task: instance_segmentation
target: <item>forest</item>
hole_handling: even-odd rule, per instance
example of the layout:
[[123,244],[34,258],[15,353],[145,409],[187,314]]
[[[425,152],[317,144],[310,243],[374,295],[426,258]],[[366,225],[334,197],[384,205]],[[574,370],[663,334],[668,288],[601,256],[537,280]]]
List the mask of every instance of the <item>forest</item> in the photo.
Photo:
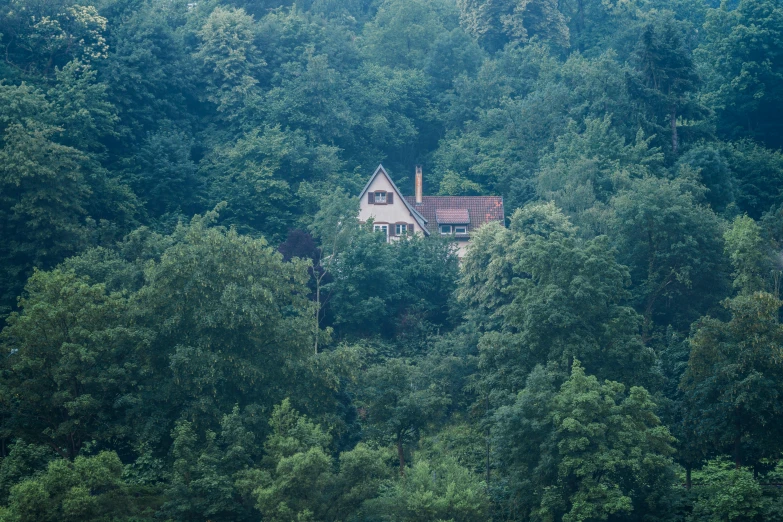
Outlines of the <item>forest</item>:
[[[783,0],[298,0],[0,0],[0,522],[657,522],[783,521],[783,255]],[[390,243],[357,218],[361,188],[381,162],[405,194],[413,193],[414,165],[423,165],[425,195],[502,195],[506,219],[471,232],[471,248],[461,261],[448,238],[418,235]]]

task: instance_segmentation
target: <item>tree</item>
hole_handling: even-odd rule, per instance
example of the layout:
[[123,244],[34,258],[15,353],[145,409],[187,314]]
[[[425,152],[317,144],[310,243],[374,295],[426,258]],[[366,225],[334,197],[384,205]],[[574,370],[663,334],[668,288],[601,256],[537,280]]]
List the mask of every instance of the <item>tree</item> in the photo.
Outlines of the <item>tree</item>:
[[735,219],[730,229],[725,232],[724,236],[726,253],[734,268],[734,279],[733,284],[742,294],[750,294],[757,291],[764,291],[769,287],[768,278],[772,265],[771,253],[768,246],[762,238],[761,228],[753,219],[746,216],[740,216]]
[[659,171],[664,157],[658,148],[649,146],[653,138],[646,138],[640,130],[633,144],[625,142],[623,138],[612,126],[612,118],[604,115],[603,119],[585,119],[583,131],[574,121],[570,123],[565,133],[558,137],[554,145],[554,150],[541,158],[537,175],[538,193],[544,198],[553,200],[578,223],[583,234],[596,235],[608,232],[606,203],[632,180]]
[[417,367],[403,360],[397,359],[390,359],[369,368],[364,377],[359,397],[360,414],[367,426],[377,440],[393,443],[396,447],[400,475],[405,475],[405,444],[417,438],[419,432],[429,424],[438,420],[450,401],[439,382],[429,382],[428,376]]
[[129,167],[126,176],[135,193],[144,204],[150,217],[157,218],[165,214],[178,214],[191,215],[192,211],[199,209],[204,190],[203,182],[198,176],[196,163],[192,159],[191,150],[194,144],[192,137],[171,123],[163,122],[158,131],[150,133],[139,145],[135,153],[128,161]]
[[72,459],[78,456],[84,444],[94,440],[104,442],[132,437],[125,416],[138,402],[138,383],[145,368],[141,352],[149,345],[149,332],[132,323],[127,298],[116,293],[108,294],[102,284],[93,285],[72,273],[55,270],[51,272],[36,271],[26,285],[26,296],[19,300],[20,311],[12,314],[7,320],[8,325],[0,335],[3,351],[0,402],[4,411],[3,429],[23,441],[45,444],[65,458]]
[[258,514],[253,508],[252,491],[261,476],[258,468],[261,458],[261,444],[254,439],[254,418],[260,412],[251,407],[242,412],[235,406],[231,413],[222,417],[219,432],[206,431],[202,441],[193,428],[193,424],[183,420],[178,421],[172,433],[174,462],[172,479],[166,493],[168,499],[161,509],[161,514],[180,520],[200,519],[218,521],[247,521],[257,519]]
[[701,184],[707,189],[705,197],[711,208],[718,214],[729,213],[734,206],[738,196],[737,177],[740,172],[733,172],[725,153],[721,144],[705,142],[697,145],[684,152],[678,160],[677,167],[681,170],[686,166],[698,172],[698,178]]
[[287,399],[274,408],[270,421],[271,432],[264,445],[266,452],[263,468],[257,478],[253,495],[264,518],[278,522],[292,522],[306,520],[340,521],[351,520],[359,513],[367,513],[363,506],[367,500],[377,496],[381,488],[392,478],[393,468],[389,466],[391,452],[384,448],[372,447],[360,442],[353,450],[340,453],[339,458],[335,459],[330,455],[331,437],[317,425],[291,407]]
[[762,487],[754,478],[752,473],[745,469],[736,469],[728,463],[712,460],[699,471],[704,483],[695,488],[696,499],[693,505],[693,511],[692,520],[697,521],[718,520],[722,521],[745,520],[749,521],[766,520],[769,515],[774,516],[771,511],[766,513],[768,507],[764,501]]
[[311,317],[312,309],[307,296],[307,263],[300,260],[284,263],[281,256],[263,240],[240,235],[236,231],[209,226],[218,216],[214,211],[204,216],[196,216],[189,225],[179,225],[173,235],[176,241],[165,250],[158,261],[148,263],[145,268],[145,285],[134,297],[134,304],[144,323],[157,331],[149,357],[154,369],[154,378],[144,387],[144,396],[156,422],[171,422],[167,418],[184,417],[196,422],[196,429],[215,428],[223,414],[237,404],[242,408],[252,404],[267,408],[281,400],[293,384],[288,380],[306,360],[312,341]]
[[644,25],[635,53],[637,75],[632,81],[638,96],[648,107],[652,119],[650,133],[663,133],[665,127],[656,122],[661,119],[668,123],[670,137],[671,151],[675,156],[679,153],[681,139],[678,124],[678,118],[687,118],[694,120],[704,115],[705,111],[697,102],[694,95],[697,88],[698,77],[688,44],[687,25],[677,21],[672,12],[666,11],[661,13],[653,12],[653,18]]
[[460,0],[458,4],[461,11],[461,22],[471,34],[491,50],[501,49],[507,42],[525,43],[531,38],[536,37],[556,47],[569,48],[569,31],[565,16],[559,11],[557,2],[550,0]]
[[584,241],[575,236],[575,228],[553,204],[533,204],[516,211],[511,219],[510,232],[484,226],[474,238],[480,249],[472,248],[466,256],[460,293],[465,304],[492,314],[486,318],[478,314],[478,328],[487,328],[479,343],[481,368],[499,405],[522,387],[528,374],[536,365],[550,362],[567,373],[574,358],[585,361],[585,367],[602,377],[620,379],[627,382],[650,384],[650,364],[653,353],[642,345],[639,333],[641,319],[627,304],[630,294],[627,288],[630,282],[627,268],[617,262],[606,235]]
[[256,76],[260,68],[266,65],[255,43],[256,30],[253,17],[246,14],[243,9],[216,7],[211,13],[198,34],[201,43],[194,57],[201,64],[205,72],[207,100],[215,104],[219,113],[224,113],[227,120],[234,120],[242,113],[245,105],[251,104],[259,94],[256,90],[258,82]]
[[737,182],[737,204],[741,211],[747,212],[750,217],[757,219],[765,212],[770,211],[771,207],[779,205],[781,200],[777,188],[783,179],[783,152],[769,149],[748,140],[743,140],[738,142],[726,144],[723,149],[729,167]]
[[105,151],[104,139],[116,136],[116,127],[118,120],[114,106],[108,100],[107,92],[108,88],[106,83],[98,81],[95,68],[78,60],[73,60],[61,68],[56,69],[55,75],[57,81],[54,87],[48,91],[47,98],[51,100],[53,116],[60,126],[67,130],[60,137],[62,143],[86,152],[101,152]]
[[326,196],[321,201],[321,207],[314,217],[310,230],[320,242],[317,259],[313,259],[312,275],[315,281],[315,297],[314,352],[318,354],[319,336],[323,305],[327,303],[330,295],[322,296],[323,284],[330,275],[330,270],[339,264],[342,254],[351,244],[354,238],[360,231],[358,219],[359,207],[358,198],[350,196],[340,189]]
[[712,450],[733,452],[736,467],[740,468],[744,463],[758,467],[764,458],[777,458],[781,449],[780,439],[777,435],[783,428],[780,424],[783,407],[783,359],[779,350],[783,339],[783,328],[777,320],[781,302],[769,293],[757,292],[740,295],[723,303],[732,316],[727,322],[707,316],[695,323],[689,340],[691,349],[688,366],[680,385],[685,393],[686,405],[685,419],[689,435],[707,451]]
[[516,467],[514,488],[522,493],[522,515],[549,520],[575,521],[584,520],[605,520],[613,516],[641,511],[647,516],[656,512],[666,517],[666,506],[660,504],[659,498],[665,495],[673,480],[671,458],[674,440],[655,414],[656,407],[649,393],[642,387],[632,387],[627,393],[624,385],[610,381],[600,382],[593,376],[587,376],[579,361],[575,361],[569,378],[558,389],[541,366],[531,374],[528,383],[513,405],[497,410],[497,434],[502,449],[508,448],[510,452],[500,461],[505,469]]
[[458,13],[455,6],[445,2],[436,2],[385,0],[379,7],[374,19],[364,27],[364,45],[375,63],[396,67],[415,69],[422,69],[431,50],[439,35],[452,28],[457,21]]
[[620,255],[620,260],[629,267],[633,284],[632,290],[636,309],[643,315],[645,336],[649,339],[656,325],[662,326],[670,324],[680,331],[687,330],[690,323],[715,305],[725,295],[726,267],[724,259],[715,253],[724,250],[720,222],[713,211],[698,203],[704,189],[689,176],[683,176],[672,180],[647,177],[635,181],[613,198],[611,204],[614,214],[612,229]]
[[718,7],[708,11],[704,26],[705,42],[697,51],[697,56],[706,77],[705,101],[718,113],[720,134],[730,138],[748,138],[757,139],[772,147],[778,147],[783,143],[780,122],[774,115],[778,114],[783,106],[782,70],[783,62],[783,9],[776,0],[740,0],[734,8],[731,3],[725,2]]
[[0,465],[0,505],[6,505],[11,488],[16,484],[23,481],[46,468],[49,462],[55,457],[56,453],[52,451],[50,447],[34,444],[28,444],[21,440],[18,440],[8,447],[4,447],[4,455]]
[[283,522],[312,519],[321,519],[319,515],[325,511],[328,505],[329,485],[334,480],[332,459],[327,452],[331,439],[319,426],[314,424],[291,407],[289,400],[284,400],[280,405],[275,406],[270,421],[272,432],[265,442],[266,458],[269,473],[262,478],[261,483],[254,491],[257,505],[264,518],[276,522]]
[[85,63],[98,62],[107,57],[108,48],[105,33],[107,26],[107,19],[99,14],[98,9],[92,5],[79,5],[71,0],[56,0],[49,2],[41,2],[26,0],[17,0],[5,4],[2,9],[0,28],[8,62],[22,71],[49,76],[53,74],[56,69],[75,59]]
[[51,122],[52,108],[40,91],[28,85],[17,86],[0,85],[0,131],[0,225],[4,239],[0,252],[5,277],[3,301],[7,303],[18,295],[22,283],[31,273],[34,266],[46,269],[84,247],[87,238],[86,207],[91,191],[86,178],[88,158],[79,150],[60,144],[56,140],[62,129]]
[[40,521],[45,522],[96,522],[111,520],[131,522],[153,520],[155,511],[159,502],[154,492],[149,489],[130,487],[122,478],[123,466],[116,453],[105,451],[91,457],[79,456],[72,462],[61,459],[53,460],[45,471],[14,486],[11,491],[8,506],[0,508],[0,518],[12,522]]
[[393,483],[381,493],[379,497],[366,502],[362,511],[371,515],[379,516],[391,522],[421,522],[437,520],[450,520],[456,522],[476,522],[488,520],[489,500],[485,487],[487,486],[468,470],[458,464],[453,458],[446,457],[436,463],[418,457],[406,475]]

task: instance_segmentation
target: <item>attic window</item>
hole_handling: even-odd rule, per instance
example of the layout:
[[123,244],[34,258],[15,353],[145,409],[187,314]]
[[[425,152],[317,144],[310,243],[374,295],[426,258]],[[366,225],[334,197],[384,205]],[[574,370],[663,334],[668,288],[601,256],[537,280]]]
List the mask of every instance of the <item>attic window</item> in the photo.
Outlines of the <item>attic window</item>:
[[387,201],[387,193],[385,192],[376,192],[375,195],[375,203],[378,204],[385,204]]
[[467,233],[467,226],[462,225],[464,226],[455,226],[454,229],[454,233],[457,235],[466,235]]
[[450,235],[452,232],[452,226],[450,225],[441,225],[440,224],[439,229],[441,235]]

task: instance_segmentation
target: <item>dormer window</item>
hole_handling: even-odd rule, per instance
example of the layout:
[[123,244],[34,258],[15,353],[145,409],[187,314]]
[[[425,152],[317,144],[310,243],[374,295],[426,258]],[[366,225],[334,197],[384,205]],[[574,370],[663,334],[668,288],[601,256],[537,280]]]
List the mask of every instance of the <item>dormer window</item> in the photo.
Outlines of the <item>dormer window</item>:
[[454,233],[457,235],[467,235],[467,226],[463,225],[459,225],[454,227]]
[[450,235],[452,232],[452,226],[450,225],[441,225],[440,224],[439,229],[441,235]]

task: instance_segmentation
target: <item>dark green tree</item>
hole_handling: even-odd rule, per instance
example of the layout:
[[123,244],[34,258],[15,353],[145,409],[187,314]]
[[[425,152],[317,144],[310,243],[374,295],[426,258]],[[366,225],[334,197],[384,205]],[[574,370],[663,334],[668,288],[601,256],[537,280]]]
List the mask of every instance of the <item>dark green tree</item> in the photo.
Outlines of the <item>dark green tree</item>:
[[150,333],[134,324],[130,317],[128,299],[116,293],[108,294],[102,284],[93,285],[72,273],[55,270],[51,272],[36,272],[27,283],[24,297],[19,300],[20,311],[7,318],[8,325],[0,335],[3,351],[0,396],[3,412],[3,431],[24,441],[47,445],[66,459],[74,459],[86,443],[93,441],[107,442],[134,436],[125,416],[139,401],[137,386],[145,366],[142,353],[149,345]]
[[382,442],[393,444],[396,448],[400,476],[406,473],[406,445],[416,441],[422,430],[438,420],[443,415],[450,400],[441,382],[432,382],[428,375],[418,367],[401,359],[390,359],[368,368],[363,380],[358,399],[361,416],[373,438]]
[[637,75],[631,77],[631,82],[636,95],[647,107],[647,116],[640,114],[642,120],[649,128],[649,134],[670,134],[670,145],[666,149],[676,156],[681,146],[680,119],[689,119],[691,125],[706,114],[695,96],[699,79],[689,46],[689,35],[691,31],[685,23],[679,22],[671,11],[651,12],[651,19],[645,23],[635,53],[636,69]]
[[781,80],[783,68],[783,9],[777,0],[740,0],[735,6],[727,1],[708,11],[704,26],[705,42],[698,50],[697,56],[705,73],[707,86],[704,99],[718,113],[720,134],[730,138],[746,137],[760,140],[772,147],[779,147],[783,142],[780,120],[776,116],[783,106],[783,89]]
[[766,457],[776,459],[781,450],[778,434],[783,427],[779,425],[783,406],[783,364],[780,353],[780,346],[783,341],[783,328],[777,320],[781,302],[769,293],[756,292],[741,295],[723,303],[731,315],[731,320],[725,321],[706,316],[694,324],[690,340],[691,351],[687,369],[682,379],[681,387],[685,393],[686,405],[685,419],[689,437],[707,453],[716,451],[733,453],[737,468],[745,464],[758,468]]
[[704,189],[689,175],[670,180],[648,177],[634,181],[614,198],[611,204],[614,214],[612,229],[620,255],[620,260],[629,266],[632,279],[635,307],[644,317],[645,337],[649,339],[656,325],[663,326],[671,324],[680,331],[686,331],[690,323],[716,305],[726,292],[728,266],[722,256],[723,244],[720,221],[711,209],[699,203]]

